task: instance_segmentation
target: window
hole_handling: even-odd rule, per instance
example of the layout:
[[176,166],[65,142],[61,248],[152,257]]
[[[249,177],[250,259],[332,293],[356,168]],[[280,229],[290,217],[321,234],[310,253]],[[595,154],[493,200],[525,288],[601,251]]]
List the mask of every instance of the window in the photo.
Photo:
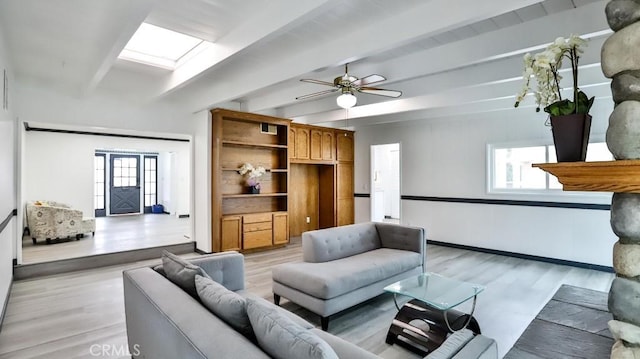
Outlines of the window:
[[105,168],[105,154],[96,154],[94,157],[94,209],[97,216],[102,216],[106,215],[105,208],[105,181],[106,177]]
[[138,159],[137,157],[118,157],[113,159],[113,182],[112,187],[134,187],[138,185],[137,163]]
[[136,62],[157,67],[164,68],[168,70],[175,70],[183,60],[190,56],[194,55],[199,50],[212,44],[209,42],[187,35],[146,23],[142,23],[120,54],[119,58],[125,60]]
[[144,156],[144,206],[149,208],[157,203],[157,157],[152,157]]
[[[561,190],[562,186],[558,181],[556,177],[530,165],[537,163],[557,162],[554,145],[516,146],[489,145],[489,192],[531,192],[551,190]],[[589,143],[586,161],[608,161],[614,159],[604,142]]]

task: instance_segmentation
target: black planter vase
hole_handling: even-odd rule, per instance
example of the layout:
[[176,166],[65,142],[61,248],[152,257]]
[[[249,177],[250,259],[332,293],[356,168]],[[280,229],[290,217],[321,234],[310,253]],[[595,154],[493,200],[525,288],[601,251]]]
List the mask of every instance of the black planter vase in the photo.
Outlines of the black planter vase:
[[249,189],[249,193],[252,194],[260,194],[260,188],[255,186],[250,186],[248,187]]
[[550,116],[551,125],[557,160],[559,162],[570,162],[585,161],[590,131],[592,117],[588,114],[570,114],[572,115],[554,116]]

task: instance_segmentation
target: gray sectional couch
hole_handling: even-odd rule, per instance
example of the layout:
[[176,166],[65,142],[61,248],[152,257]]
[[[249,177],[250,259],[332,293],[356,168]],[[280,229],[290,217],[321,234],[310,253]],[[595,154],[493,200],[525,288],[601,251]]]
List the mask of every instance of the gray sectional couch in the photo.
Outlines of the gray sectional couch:
[[[208,358],[271,358],[255,341],[241,334],[207,309],[202,303],[165,277],[161,268],[144,267],[125,271],[123,275],[126,322],[129,350],[133,358],[175,359]],[[199,266],[215,281],[246,298],[250,298],[270,307],[327,343],[335,352],[339,358],[376,359],[377,356],[339,338],[316,328],[305,320],[263,299],[253,296],[244,290],[244,256],[235,252],[225,252],[198,257],[189,261]]]
[[[194,288],[194,283],[182,283],[174,284],[175,278],[167,273],[175,263],[169,264],[163,259],[164,267],[145,267],[128,270],[123,273],[126,323],[129,351],[133,358],[174,359],[211,358],[221,359],[234,358],[314,358],[379,359],[379,357],[336,336],[316,328],[300,317],[251,294],[244,290],[244,256],[235,252],[225,252],[198,257],[189,261],[190,268],[178,271],[179,281],[194,277],[198,299],[187,292]],[[481,336],[460,332],[452,336],[436,351],[428,355],[425,359],[495,359],[495,342]],[[255,337],[236,329],[238,323],[229,323],[227,316],[213,314],[216,305],[222,305],[220,299],[226,295],[201,295],[201,282],[207,282],[214,287],[219,287],[230,295],[243,298],[241,306],[249,318]],[[262,317],[254,321],[255,308],[262,310]],[[195,268],[199,274],[194,276],[188,272]],[[226,315],[230,313],[229,307],[222,307]],[[325,348],[321,355],[318,348]],[[294,339],[286,338],[293,333]],[[278,332],[278,327],[287,329]],[[228,301],[226,304],[239,302]]]
[[302,234],[303,262],[282,264],[272,269],[274,301],[278,305],[281,296],[321,316],[321,325],[323,330],[327,330],[330,316],[383,293],[383,287],[398,281],[425,272],[425,233],[423,228],[385,223],[375,223],[371,222],[311,231]]

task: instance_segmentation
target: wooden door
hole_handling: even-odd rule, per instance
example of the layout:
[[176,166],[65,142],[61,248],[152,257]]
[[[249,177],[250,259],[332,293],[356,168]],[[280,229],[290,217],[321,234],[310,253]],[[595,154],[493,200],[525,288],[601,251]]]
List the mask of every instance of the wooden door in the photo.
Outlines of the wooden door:
[[353,132],[341,131],[336,133],[337,149],[337,161],[354,161],[354,141]]
[[295,145],[296,159],[303,160],[308,160],[310,157],[309,151],[310,143],[310,132],[308,128],[297,128],[296,131],[295,141]]
[[337,225],[339,226],[354,223],[354,189],[353,172],[354,170],[353,163],[339,163],[336,167],[337,175],[336,173],[337,183]]
[[310,160],[322,160],[323,151],[322,150],[323,139],[322,135],[322,131],[314,129],[310,130]]
[[329,131],[322,131],[322,160],[334,160],[336,151],[336,149],[334,133]]
[[223,216],[221,222],[222,222],[221,245],[221,251],[225,251],[234,250],[239,251],[241,247],[242,225],[242,216]]
[[289,158],[292,159],[296,159],[296,128],[290,127],[289,132],[289,144],[288,142]]
[[281,212],[283,213],[273,213],[273,244],[275,245],[284,244],[288,243],[289,239],[288,230],[289,230],[288,217],[287,213]]

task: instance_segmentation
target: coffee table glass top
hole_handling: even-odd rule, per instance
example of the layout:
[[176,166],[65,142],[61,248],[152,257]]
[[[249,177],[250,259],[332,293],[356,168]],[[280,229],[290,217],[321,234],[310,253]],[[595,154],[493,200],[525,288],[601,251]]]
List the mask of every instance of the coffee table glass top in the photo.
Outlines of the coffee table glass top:
[[475,284],[444,277],[434,273],[427,272],[392,284],[384,288],[385,291],[410,297],[421,301],[434,308],[444,311],[448,310],[472,298],[484,290],[483,286]]

